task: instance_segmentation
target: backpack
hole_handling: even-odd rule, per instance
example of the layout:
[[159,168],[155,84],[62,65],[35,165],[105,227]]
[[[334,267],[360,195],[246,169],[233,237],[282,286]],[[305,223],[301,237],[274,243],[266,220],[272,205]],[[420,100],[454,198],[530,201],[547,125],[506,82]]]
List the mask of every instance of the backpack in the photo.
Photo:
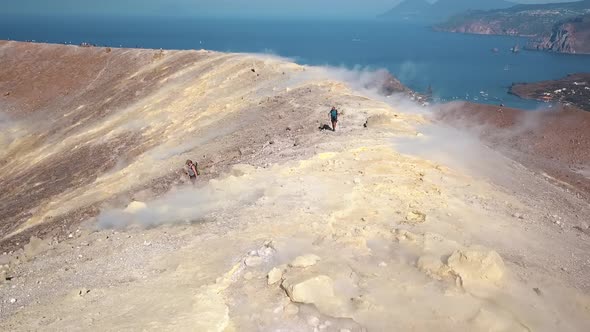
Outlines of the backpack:
[[337,119],[338,115],[338,111],[336,109],[332,109],[334,110],[331,110],[330,114],[332,119]]

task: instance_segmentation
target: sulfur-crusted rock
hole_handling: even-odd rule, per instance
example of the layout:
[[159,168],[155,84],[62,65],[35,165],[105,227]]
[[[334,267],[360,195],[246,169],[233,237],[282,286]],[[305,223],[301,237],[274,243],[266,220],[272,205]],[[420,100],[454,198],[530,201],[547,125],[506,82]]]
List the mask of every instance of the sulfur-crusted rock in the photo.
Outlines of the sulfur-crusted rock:
[[308,255],[299,256],[288,265],[291,267],[300,268],[304,268],[309,267],[314,265],[319,261],[322,259],[316,255],[312,254],[308,254]]
[[456,250],[448,259],[447,264],[454,274],[458,275],[461,279],[463,284],[475,282],[484,282],[497,283],[503,278],[505,267],[503,260],[497,252],[477,248],[473,249]]
[[409,211],[406,217],[406,221],[409,223],[415,224],[420,223],[424,223],[426,220],[426,214],[423,213],[419,211],[411,211],[410,213]]
[[276,283],[282,279],[283,275],[283,269],[278,267],[274,267],[268,274],[267,277],[268,285],[271,285]]
[[424,255],[419,258],[416,265],[418,269],[435,279],[440,280],[446,276],[447,276],[449,271],[449,267],[442,262],[439,258],[431,255]]
[[417,238],[417,235],[406,230],[400,229],[394,229],[391,231],[394,236],[398,242],[407,241],[411,242],[415,242]]
[[312,304],[326,300],[334,297],[334,281],[329,277],[324,275],[320,275],[301,280],[295,279],[287,279],[283,281],[282,286],[291,300],[294,302],[301,303]]
[[140,211],[146,209],[147,207],[146,203],[138,201],[134,201],[130,203],[124,210],[125,213],[135,214]]

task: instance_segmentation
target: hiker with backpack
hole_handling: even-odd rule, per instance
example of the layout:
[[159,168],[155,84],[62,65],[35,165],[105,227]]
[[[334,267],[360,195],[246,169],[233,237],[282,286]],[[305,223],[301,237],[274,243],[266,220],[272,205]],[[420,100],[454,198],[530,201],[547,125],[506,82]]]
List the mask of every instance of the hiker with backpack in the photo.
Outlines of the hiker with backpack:
[[329,113],[331,119],[332,127],[332,131],[335,131],[336,129],[337,124],[338,120],[338,110],[337,110],[334,105]]
[[193,185],[194,184],[195,184],[197,176],[199,176],[200,175],[198,171],[197,165],[199,165],[197,163],[193,163],[191,160],[187,160],[186,163],[185,172],[189,177],[189,178]]

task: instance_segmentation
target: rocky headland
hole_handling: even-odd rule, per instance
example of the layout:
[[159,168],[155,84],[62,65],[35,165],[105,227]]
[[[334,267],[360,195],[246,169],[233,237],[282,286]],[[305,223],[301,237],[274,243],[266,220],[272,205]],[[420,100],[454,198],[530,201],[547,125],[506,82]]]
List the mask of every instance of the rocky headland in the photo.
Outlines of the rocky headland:
[[522,36],[531,37],[531,41],[527,47],[531,49],[578,54],[590,54],[590,27],[589,23],[590,7],[590,1],[585,0],[577,2],[529,5],[519,5],[505,9],[486,11],[472,11],[457,15],[451,18],[446,22],[435,26],[435,30],[441,31],[476,34]]
[[557,23],[553,28],[550,35],[545,35],[532,41],[528,47],[533,49],[546,51],[576,54],[590,54],[590,15],[585,15],[566,20],[566,21]]
[[526,99],[533,99],[548,102],[554,102],[563,104],[567,106],[573,105],[578,108],[586,111],[590,111],[590,74],[587,73],[571,74],[562,79],[530,83],[517,83],[512,85],[510,89],[510,93]]

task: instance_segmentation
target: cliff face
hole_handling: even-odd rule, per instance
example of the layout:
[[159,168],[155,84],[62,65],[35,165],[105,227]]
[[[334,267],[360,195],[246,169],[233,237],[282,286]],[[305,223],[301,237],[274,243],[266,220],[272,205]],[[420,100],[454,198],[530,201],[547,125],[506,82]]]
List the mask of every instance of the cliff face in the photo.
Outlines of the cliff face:
[[512,14],[505,12],[499,12],[495,14],[490,14],[486,12],[476,12],[465,15],[457,16],[445,23],[435,26],[435,30],[440,31],[477,34],[500,35],[512,35],[536,37],[545,35],[549,33],[556,22],[560,20],[562,16],[549,13],[545,15],[540,15],[536,13],[524,13]]
[[552,51],[552,52],[590,54],[590,15],[585,16],[562,23],[556,25],[553,30],[550,36],[543,37],[531,43],[531,48],[539,50]]
[[507,9],[488,11],[474,11],[454,16],[446,22],[435,26],[434,29],[438,31],[479,34],[525,36],[539,38],[528,46],[533,49],[545,50],[568,53],[590,53],[590,26],[588,19],[590,15],[590,0],[571,3],[539,5],[521,5]]
[[517,34],[514,29],[511,29],[510,32],[503,29],[501,21],[487,21],[480,19],[470,21],[447,29],[437,28],[437,30],[459,33],[482,34],[488,35],[503,34]]

